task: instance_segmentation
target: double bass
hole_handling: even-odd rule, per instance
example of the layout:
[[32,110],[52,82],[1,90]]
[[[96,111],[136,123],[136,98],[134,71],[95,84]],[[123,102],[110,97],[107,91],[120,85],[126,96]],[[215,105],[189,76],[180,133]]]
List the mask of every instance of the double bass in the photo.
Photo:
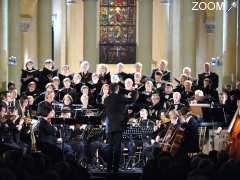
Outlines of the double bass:
[[230,143],[228,149],[229,155],[232,159],[236,159],[240,160],[240,108],[239,106],[232,120],[228,129],[228,132],[230,136]]

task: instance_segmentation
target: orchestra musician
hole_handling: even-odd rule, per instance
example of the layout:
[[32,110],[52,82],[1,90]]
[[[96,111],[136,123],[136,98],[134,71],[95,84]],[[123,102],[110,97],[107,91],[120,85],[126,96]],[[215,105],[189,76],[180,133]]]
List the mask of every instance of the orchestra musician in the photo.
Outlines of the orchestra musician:
[[[51,124],[51,120],[54,116],[54,111],[51,104],[49,103],[47,103],[43,105],[45,106],[40,106],[38,110],[39,114],[41,115],[39,119],[40,123],[39,124],[39,143],[40,149],[44,152],[53,156],[56,156],[61,157],[61,152],[68,153],[72,153],[72,149],[71,146],[63,142],[63,141],[62,137],[57,137],[57,128],[53,125]],[[53,97],[52,96],[51,93],[49,96]]]
[[[100,70],[96,73],[89,73],[89,62],[85,61],[82,62],[80,72],[75,74],[71,77],[70,67],[66,64],[62,69],[61,74],[57,74],[57,70],[53,69],[54,63],[49,59],[45,61],[43,70],[38,73],[40,81],[30,80],[31,75],[30,70],[33,65],[30,60],[26,65],[29,72],[29,83],[23,82],[25,89],[21,94],[22,100],[27,101],[25,96],[29,97],[27,107],[32,118],[37,113],[44,120],[49,119],[41,114],[43,110],[51,106],[52,107],[54,102],[62,102],[64,112],[61,113],[63,117],[73,117],[68,110],[82,109],[82,116],[86,113],[91,113],[91,108],[96,108],[101,111],[103,110],[107,121],[107,141],[110,145],[110,154],[115,154],[117,158],[108,160],[108,170],[118,170],[119,164],[121,137],[129,118],[137,118],[147,119],[154,122],[154,132],[146,147],[156,145],[161,148],[169,134],[168,129],[172,127],[184,130],[183,142],[178,150],[183,154],[198,152],[197,143],[193,142],[189,134],[194,134],[194,141],[197,127],[196,117],[193,116],[190,111],[184,112],[179,116],[176,112],[192,103],[203,104],[209,104],[213,101],[217,103],[220,99],[220,105],[223,106],[230,119],[233,115],[236,108],[236,98],[239,95],[240,83],[237,83],[236,89],[228,91],[229,97],[224,93],[220,95],[216,89],[218,85],[218,76],[211,71],[210,63],[206,63],[204,73],[198,75],[198,87],[196,87],[196,79],[193,78],[189,67],[184,68],[177,85],[173,91],[173,84],[165,82],[171,80],[171,73],[167,69],[167,61],[163,60],[160,63],[159,68],[153,70],[151,79],[142,75],[142,63],[136,63],[134,73],[127,74],[124,70],[124,64],[117,64],[117,74],[110,75],[105,64],[98,65]],[[100,148],[100,144],[96,145],[97,140],[90,141],[86,144],[82,138],[82,133],[90,127],[85,124],[75,124],[69,133],[71,137],[69,142],[81,161],[86,155],[91,158],[96,151],[96,147]],[[19,97],[14,83],[10,83],[9,91],[1,93],[1,105],[4,115],[4,107],[9,113],[13,106],[18,109],[25,104],[18,103]],[[15,120],[16,124],[3,121],[8,123],[15,133],[11,135],[13,140],[17,134],[24,132],[24,121]],[[164,143],[173,145],[176,136],[171,136],[171,140]],[[43,129],[50,126],[52,127],[51,123],[45,124],[49,120],[43,123]],[[57,136],[46,138],[49,139],[55,139],[53,144],[57,146],[56,141]],[[133,156],[135,152],[134,147],[130,149],[130,155]],[[44,88],[38,91],[38,87],[45,84]],[[170,151],[168,146],[164,146],[165,150]],[[136,142],[131,142],[131,145],[136,145]],[[22,144],[19,145],[14,141],[20,149]],[[17,115],[22,113],[14,111]],[[193,147],[188,147],[189,142]],[[150,158],[152,155],[145,155]],[[65,84],[62,88],[60,84]],[[140,98],[136,98],[139,93]],[[86,152],[91,152],[89,156]],[[55,132],[58,134],[59,129]],[[78,137],[81,137],[79,141]]]

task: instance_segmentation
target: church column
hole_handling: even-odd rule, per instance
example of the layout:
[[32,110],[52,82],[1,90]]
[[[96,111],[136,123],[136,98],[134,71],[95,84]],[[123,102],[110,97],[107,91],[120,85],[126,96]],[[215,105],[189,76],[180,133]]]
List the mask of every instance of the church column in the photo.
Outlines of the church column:
[[[224,13],[223,26],[223,84],[230,83],[230,81],[233,85],[236,79],[236,35],[237,25],[236,21],[237,19],[236,17],[237,13],[235,8],[232,9],[232,10],[228,12],[229,13]],[[226,10],[230,5],[233,1],[227,0],[225,0],[224,3],[225,9],[224,11],[226,12]]]
[[182,20],[181,27],[182,41],[181,46],[183,55],[182,58],[181,69],[185,66],[191,67],[192,71],[192,74],[195,75],[196,69],[196,14],[197,12],[192,10],[192,3],[189,3],[189,0],[182,0],[183,11],[182,12]]
[[69,64],[72,72],[79,72],[80,70],[80,60],[83,60],[83,43],[84,35],[83,37],[84,23],[84,14],[83,7],[84,3],[83,0],[79,0],[74,3],[72,3],[68,5],[67,14],[67,46],[68,44],[67,51],[67,64]]
[[42,68],[44,60],[48,58],[52,58],[52,28],[51,30],[52,24],[52,10],[51,12],[52,6],[52,0],[39,0],[38,3],[38,33],[38,67],[41,68]]
[[9,29],[8,34],[8,41],[9,57],[14,56],[12,57],[16,57],[16,62],[8,65],[9,81],[13,81],[17,84],[16,85],[18,89],[20,86],[20,78],[21,70],[23,67],[23,61],[21,58],[21,38],[20,19],[20,1],[18,0],[9,0],[8,3],[9,3],[8,10],[8,25]]
[[7,86],[8,78],[8,0],[0,0],[0,91],[6,90]]
[[196,52],[196,74],[202,73],[203,71],[203,66],[206,61],[207,63],[207,29],[206,31],[204,20],[206,17],[205,11],[198,11],[197,18],[197,35]]
[[165,59],[167,60],[169,59],[168,55],[169,37],[169,3],[168,1],[158,0],[153,0],[153,20],[152,39],[153,43],[152,51],[153,61],[157,62],[161,59]]
[[237,63],[236,67],[237,79],[240,80],[240,0],[236,1],[238,2],[237,13],[237,39],[236,48],[237,52],[236,63]]
[[90,69],[91,71],[95,71],[96,69],[96,64],[99,63],[99,50],[98,33],[98,18],[97,18],[99,11],[98,12],[99,6],[98,8],[99,4],[97,0],[84,0],[84,43],[83,54],[84,60],[86,60],[90,62]]
[[38,0],[32,0],[30,1],[26,0],[22,0],[21,3],[20,13],[21,15],[21,53],[22,57],[21,57],[24,61],[25,62],[29,59],[33,60],[36,67],[37,65],[38,67],[37,50],[37,43],[38,45],[37,36],[37,14]]
[[[222,58],[223,46],[223,15],[224,11],[215,11],[215,22],[214,39],[214,57],[219,57],[220,59]],[[218,66],[213,68],[214,72],[216,72],[219,76],[219,90],[221,89],[222,85],[222,66]],[[216,2],[222,3],[223,1],[224,0],[219,0]]]
[[172,57],[172,66],[168,68],[171,69],[172,75],[172,77],[178,77],[180,73],[181,65],[181,55],[182,57],[181,42],[182,39],[181,34],[181,21],[182,5],[182,1],[174,0],[173,0],[171,6],[170,11],[171,25],[170,29],[172,29],[172,33],[171,31],[172,37],[171,47]]
[[136,58],[137,56],[137,61],[142,63],[143,65],[143,74],[150,74],[152,61],[152,16],[153,4],[152,6],[153,1],[151,0],[138,0],[138,5],[137,14],[138,12],[137,21],[137,53]]
[[67,36],[66,31],[67,33],[67,14],[66,16],[68,6],[70,5],[70,0],[66,1],[67,0],[52,0],[52,18],[54,35],[53,40],[54,40],[53,45],[54,43],[54,59],[56,63],[57,67],[57,68],[61,68],[63,65],[67,64],[67,44],[68,46]]

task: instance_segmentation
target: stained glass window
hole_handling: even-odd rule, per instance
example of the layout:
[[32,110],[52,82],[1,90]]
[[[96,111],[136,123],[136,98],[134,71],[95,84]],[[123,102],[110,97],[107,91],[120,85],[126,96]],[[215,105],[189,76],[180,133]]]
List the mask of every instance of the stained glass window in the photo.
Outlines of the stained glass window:
[[100,0],[100,63],[107,63],[112,64],[116,63],[121,62],[129,64],[136,62],[136,0]]

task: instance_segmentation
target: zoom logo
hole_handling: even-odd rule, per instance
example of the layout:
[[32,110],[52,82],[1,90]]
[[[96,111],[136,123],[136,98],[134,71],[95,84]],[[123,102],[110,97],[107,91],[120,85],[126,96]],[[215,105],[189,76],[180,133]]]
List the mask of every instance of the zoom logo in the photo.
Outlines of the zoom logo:
[[207,2],[201,2],[193,1],[192,3],[193,5],[192,10],[194,11],[198,11],[211,10],[220,11],[224,9],[224,2],[211,2],[213,1]]

